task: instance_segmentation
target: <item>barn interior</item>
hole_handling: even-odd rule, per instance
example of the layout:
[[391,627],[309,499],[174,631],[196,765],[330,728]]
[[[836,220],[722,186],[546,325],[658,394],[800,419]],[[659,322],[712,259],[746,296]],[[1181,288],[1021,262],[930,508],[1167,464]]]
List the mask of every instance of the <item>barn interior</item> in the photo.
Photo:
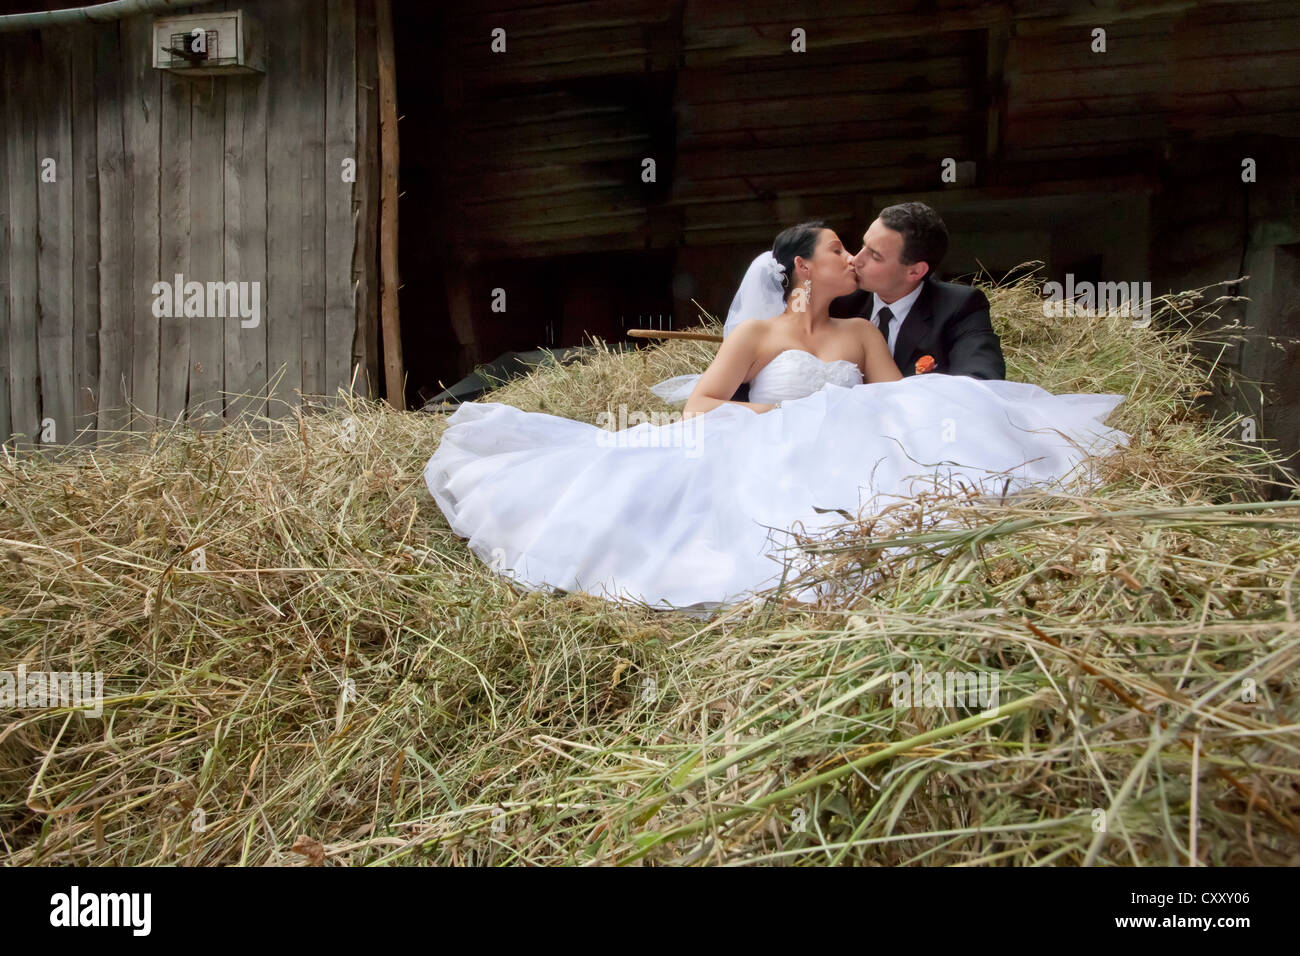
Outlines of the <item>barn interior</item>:
[[[747,263],[787,224],[820,217],[854,244],[880,207],[909,198],[927,201],[942,212],[954,240],[940,277],[1000,276],[1039,260],[1047,280],[1152,282],[1155,295],[1251,275],[1225,314],[1250,326],[1247,343],[1218,359],[1240,372],[1239,394],[1218,396],[1225,405],[1255,404],[1264,429],[1292,449],[1300,447],[1300,383],[1290,371],[1297,365],[1295,287],[1300,248],[1295,211],[1300,94],[1292,81],[1300,64],[1300,10],[1288,3],[1129,3],[1106,20],[1103,50],[1097,50],[1093,12],[1076,4],[912,1],[888,6],[621,1],[597,4],[507,1],[441,4],[398,0],[395,4],[401,145],[401,329],[412,404],[504,351],[580,345],[592,335],[618,343],[629,326],[673,328],[694,322],[699,304],[722,316]],[[1253,159],[1254,182],[1243,174],[1243,160]]]

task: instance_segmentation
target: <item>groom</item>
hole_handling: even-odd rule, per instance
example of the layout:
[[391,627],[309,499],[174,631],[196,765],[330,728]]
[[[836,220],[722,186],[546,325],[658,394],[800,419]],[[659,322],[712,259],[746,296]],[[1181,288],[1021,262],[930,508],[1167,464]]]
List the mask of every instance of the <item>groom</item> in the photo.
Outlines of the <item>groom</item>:
[[[909,202],[886,207],[869,227],[855,261],[859,291],[832,300],[828,313],[834,318],[866,317],[884,334],[895,363],[904,377],[917,374],[917,364],[928,357],[935,363],[929,371],[985,379],[1005,379],[1006,369],[999,338],[991,324],[988,299],[977,288],[940,281],[931,275],[948,250],[948,230],[937,212],[922,202]],[[741,384],[732,400],[748,401],[748,384]]]
[[1006,370],[1000,341],[990,322],[989,305],[984,293],[971,287],[937,280],[931,275],[948,250],[948,232],[937,211],[922,202],[908,202],[884,208],[865,233],[861,250],[854,259],[859,290],[831,301],[830,316],[838,318],[861,316],[872,322],[885,336],[895,362],[904,378],[933,362],[930,371],[986,379],[1005,379]]

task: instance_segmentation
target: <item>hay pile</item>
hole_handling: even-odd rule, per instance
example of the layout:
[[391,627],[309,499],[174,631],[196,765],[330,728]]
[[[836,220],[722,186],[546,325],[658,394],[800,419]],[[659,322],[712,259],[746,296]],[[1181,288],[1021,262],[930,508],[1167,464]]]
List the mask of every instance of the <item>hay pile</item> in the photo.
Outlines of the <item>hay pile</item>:
[[[0,712],[0,851],[6,864],[716,863],[987,864],[1296,864],[1300,813],[1296,662],[1300,657],[1300,499],[1264,501],[1270,454],[1196,411],[1211,374],[1196,352],[1215,301],[1189,294],[1167,300],[1153,327],[1135,331],[1128,319],[1044,319],[1032,279],[989,291],[1012,377],[1059,391],[1120,391],[1130,396],[1109,422],[1139,437],[1106,465],[1104,485],[1085,498],[1039,497],[973,508],[940,494],[818,542],[810,568],[828,593],[825,608],[787,607],[778,593],[706,619],[611,605],[582,595],[521,594],[488,572],[449,531],[421,479],[446,419],[360,403],[295,420],[205,435],[173,426],[143,448],[126,446],[69,460],[7,454],[0,472],[0,670],[94,670],[106,676],[103,720],[51,708]],[[704,366],[714,345],[679,342],[629,355],[598,347],[585,362],[541,369],[496,391],[493,399],[593,422],[600,411],[662,410],[647,385]],[[996,674],[998,712],[967,706],[891,705],[894,672]],[[884,571],[864,593],[838,587],[871,561]]]

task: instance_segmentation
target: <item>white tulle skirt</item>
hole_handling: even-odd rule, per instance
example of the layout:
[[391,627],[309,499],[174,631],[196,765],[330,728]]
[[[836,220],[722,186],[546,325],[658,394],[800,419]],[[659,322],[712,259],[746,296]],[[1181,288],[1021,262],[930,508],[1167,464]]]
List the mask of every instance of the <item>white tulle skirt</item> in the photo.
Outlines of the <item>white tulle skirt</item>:
[[528,589],[557,588],[663,608],[714,607],[746,599],[780,582],[791,541],[788,528],[810,533],[844,523],[837,509],[864,516],[940,483],[961,482],[999,492],[1041,486],[1079,485],[1085,460],[1126,443],[1128,436],[1102,423],[1124,396],[1099,394],[1052,394],[1034,385],[933,374],[847,388],[835,384],[764,414],[727,403],[699,417],[667,424],[644,423],[619,431],[492,402],[464,404],[457,409],[425,471],[426,484],[452,528],[488,566]]

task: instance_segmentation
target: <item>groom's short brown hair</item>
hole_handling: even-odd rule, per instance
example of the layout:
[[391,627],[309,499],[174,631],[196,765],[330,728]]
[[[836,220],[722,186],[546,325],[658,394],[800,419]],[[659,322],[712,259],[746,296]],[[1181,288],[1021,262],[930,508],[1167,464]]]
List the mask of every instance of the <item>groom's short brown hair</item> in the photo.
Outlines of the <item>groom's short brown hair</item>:
[[934,271],[946,254],[949,242],[947,228],[936,210],[921,202],[906,202],[884,208],[879,215],[881,222],[890,229],[901,233],[903,237],[901,260],[904,265],[910,265],[920,261],[926,261],[930,272]]

